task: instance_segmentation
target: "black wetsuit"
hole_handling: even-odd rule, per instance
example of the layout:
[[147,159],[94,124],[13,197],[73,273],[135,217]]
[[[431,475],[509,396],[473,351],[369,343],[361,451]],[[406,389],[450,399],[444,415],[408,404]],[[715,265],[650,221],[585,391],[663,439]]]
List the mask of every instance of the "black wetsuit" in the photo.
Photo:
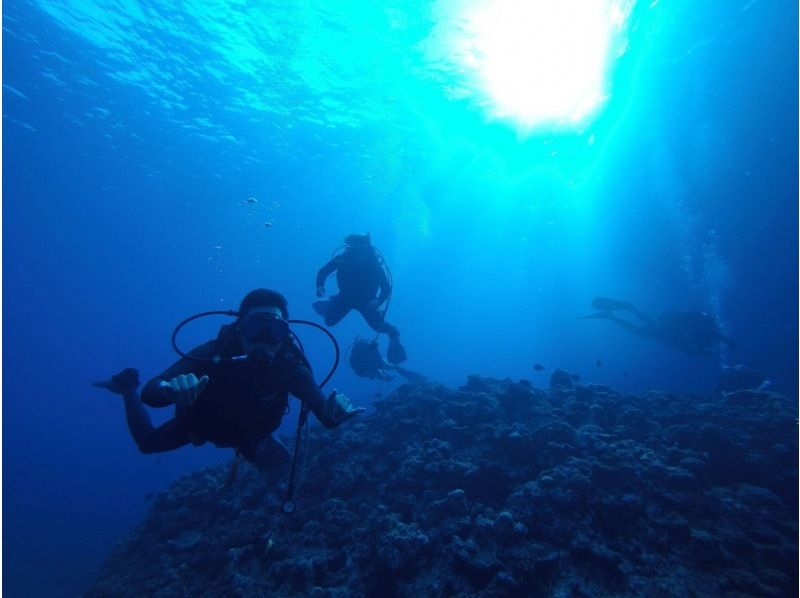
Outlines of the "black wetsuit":
[[380,354],[377,344],[362,340],[357,340],[353,345],[350,352],[350,364],[355,373],[360,377],[390,380],[392,377],[382,370],[387,366]]
[[[130,431],[141,451],[147,453],[169,451],[190,443],[199,444],[210,441],[217,446],[238,448],[245,458],[255,461],[259,443],[279,427],[291,394],[303,400],[326,427],[333,428],[335,424],[323,415],[325,396],[315,381],[304,357],[297,347],[287,344],[280,349],[270,365],[255,366],[247,361],[216,363],[182,358],[145,385],[140,398],[134,394],[125,396],[126,411]],[[175,417],[158,427],[153,426],[143,403],[153,407],[165,407],[171,405],[160,383],[179,375],[194,373],[198,378],[207,374],[209,380],[203,392],[191,406],[176,406]],[[229,357],[242,353],[231,327],[224,327],[219,337],[192,350],[190,356],[210,358],[217,356]]]
[[[324,316],[326,325],[333,326],[343,319],[351,309],[355,309],[361,313],[367,323],[373,330],[393,336],[397,335],[397,329],[384,321],[383,312],[378,308],[388,300],[391,290],[387,276],[380,263],[373,247],[369,246],[348,247],[343,253],[334,257],[317,272],[316,287],[323,287],[327,277],[335,271],[339,293],[328,300]],[[374,302],[379,289],[380,293]]]

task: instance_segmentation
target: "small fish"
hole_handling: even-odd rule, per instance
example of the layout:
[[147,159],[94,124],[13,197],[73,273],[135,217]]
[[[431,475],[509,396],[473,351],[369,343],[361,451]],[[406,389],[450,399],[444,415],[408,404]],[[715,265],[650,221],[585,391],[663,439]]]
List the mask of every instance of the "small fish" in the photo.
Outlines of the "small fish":
[[571,377],[572,379],[576,381],[580,381],[581,378],[580,375],[576,374],[572,374]]
[[597,367],[601,367],[602,365],[602,361],[598,358],[596,358],[595,362],[595,366]]
[[533,369],[538,372],[544,370],[545,368],[544,366],[538,363],[536,363],[535,365],[534,363]]
[[264,225],[265,227],[270,228],[272,227],[272,221],[268,221],[264,223]]
[[258,201],[255,197],[250,197],[240,202],[239,205],[255,204],[259,202]]

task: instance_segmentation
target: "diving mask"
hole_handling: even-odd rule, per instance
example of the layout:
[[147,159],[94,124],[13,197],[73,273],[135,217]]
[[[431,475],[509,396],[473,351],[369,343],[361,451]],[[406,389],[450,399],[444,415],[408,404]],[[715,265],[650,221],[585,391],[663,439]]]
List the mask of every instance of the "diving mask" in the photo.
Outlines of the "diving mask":
[[289,337],[290,331],[288,323],[281,318],[268,312],[257,312],[248,314],[241,322],[241,331],[243,335],[249,342],[272,345],[277,345],[283,342]]

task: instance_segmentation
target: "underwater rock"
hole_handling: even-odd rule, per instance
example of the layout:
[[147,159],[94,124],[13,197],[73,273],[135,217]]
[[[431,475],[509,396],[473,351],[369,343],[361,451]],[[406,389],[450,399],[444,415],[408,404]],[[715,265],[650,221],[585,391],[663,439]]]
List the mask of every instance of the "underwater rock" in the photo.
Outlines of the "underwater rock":
[[246,464],[230,490],[217,492],[228,474],[226,464],[185,475],[156,497],[145,520],[116,545],[87,596],[402,596],[657,595],[662,596],[791,595],[797,585],[797,407],[794,401],[771,392],[697,397],[651,391],[643,395],[624,395],[608,387],[572,384],[568,373],[569,383],[545,392],[527,383],[473,376],[458,391],[435,384],[406,384],[376,404],[374,413],[333,430],[310,427],[310,448],[296,496],[297,512],[289,517],[279,512],[286,480],[267,479]]
[[550,388],[552,389],[560,386],[564,388],[571,389],[573,386],[573,379],[572,375],[565,371],[560,369],[556,369],[552,374],[550,380]]

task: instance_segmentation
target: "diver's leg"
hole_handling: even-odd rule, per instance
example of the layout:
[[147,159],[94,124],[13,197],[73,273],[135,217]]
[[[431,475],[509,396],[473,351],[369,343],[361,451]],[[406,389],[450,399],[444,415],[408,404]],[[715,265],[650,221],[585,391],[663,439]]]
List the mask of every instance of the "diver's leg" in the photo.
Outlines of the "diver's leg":
[[142,453],[150,453],[170,451],[185,445],[191,441],[188,422],[185,418],[174,418],[166,422],[157,428],[153,426],[150,417],[140,399],[138,392],[134,392],[123,395],[127,421],[131,435]]
[[[655,323],[651,318],[639,310],[630,302],[623,301],[605,297],[595,297],[591,304],[593,308],[604,314],[617,310],[624,311],[628,311],[636,316],[642,323],[645,327],[654,327]],[[596,317],[594,318],[605,317],[609,317],[601,314],[595,314],[586,318]]]
[[611,313],[609,313],[604,317],[614,322],[623,328],[636,335],[651,338],[654,336],[651,327],[640,325],[618,317]]
[[656,325],[654,320],[650,317],[636,308],[632,304],[628,310],[636,316],[641,322],[644,327],[648,329],[655,329]]
[[384,320],[384,314],[377,307],[371,306],[356,307],[368,325],[375,331],[379,333],[385,333],[391,338],[399,335],[399,332],[397,328]]
[[324,316],[326,325],[329,326],[333,326],[340,322],[347,314],[352,309],[352,305],[344,298],[340,295],[335,295],[328,300],[328,306]]
[[407,355],[399,339],[400,334],[397,328],[384,320],[383,312],[379,311],[377,307],[371,306],[366,306],[357,308],[369,326],[378,333],[384,333],[388,335],[389,339],[389,345],[387,351],[387,355],[388,361],[395,364],[403,362],[407,359]]
[[423,375],[418,373],[401,367],[397,365],[393,365],[393,369],[396,371],[410,382],[419,383],[426,382],[427,378]]

